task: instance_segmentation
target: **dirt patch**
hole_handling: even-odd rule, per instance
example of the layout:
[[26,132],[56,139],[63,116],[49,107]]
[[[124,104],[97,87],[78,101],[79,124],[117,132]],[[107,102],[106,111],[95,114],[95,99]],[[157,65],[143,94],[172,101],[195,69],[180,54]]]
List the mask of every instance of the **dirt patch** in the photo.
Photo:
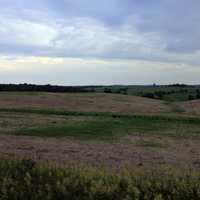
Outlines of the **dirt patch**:
[[183,108],[185,113],[187,114],[194,115],[200,115],[200,100],[191,100],[193,101],[188,101],[180,103],[181,108]]
[[[0,135],[0,157],[19,157],[27,156],[39,161],[55,161],[59,163],[79,163],[99,166],[100,165],[104,165],[109,167],[120,168],[124,166],[144,166],[165,164],[180,165],[191,165],[198,168],[200,164],[200,140],[195,140],[181,139],[177,140],[167,137],[134,135],[128,136],[120,141],[111,143],[90,141],[90,142],[69,139],[67,138],[58,139],[52,138],[43,138],[23,136]],[[139,146],[145,142],[163,144],[163,146]]]
[[31,108],[29,107],[36,108],[61,108],[70,111],[105,112],[129,113],[131,114],[138,113],[142,114],[143,113],[163,113],[170,112],[171,110],[170,106],[166,105],[163,101],[156,100],[140,97],[124,95],[116,94],[92,93],[35,93],[31,93],[31,94],[23,92],[19,93],[13,92],[2,92],[0,95],[0,108]]
[[35,114],[17,113],[11,113],[1,112],[0,115],[0,133],[10,131],[14,131],[21,128],[25,128],[40,127],[49,125],[62,124],[74,122],[78,122],[86,120],[83,118],[85,117],[74,116],[70,116],[46,115]]

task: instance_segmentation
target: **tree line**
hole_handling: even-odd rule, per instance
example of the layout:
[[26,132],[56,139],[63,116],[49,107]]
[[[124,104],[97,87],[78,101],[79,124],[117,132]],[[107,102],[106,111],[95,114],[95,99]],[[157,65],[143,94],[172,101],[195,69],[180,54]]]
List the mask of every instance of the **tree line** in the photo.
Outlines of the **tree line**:
[[23,83],[25,84],[0,84],[0,91],[27,91],[44,92],[95,92],[95,86],[67,86],[49,85],[51,84],[45,85],[41,85],[29,84]]

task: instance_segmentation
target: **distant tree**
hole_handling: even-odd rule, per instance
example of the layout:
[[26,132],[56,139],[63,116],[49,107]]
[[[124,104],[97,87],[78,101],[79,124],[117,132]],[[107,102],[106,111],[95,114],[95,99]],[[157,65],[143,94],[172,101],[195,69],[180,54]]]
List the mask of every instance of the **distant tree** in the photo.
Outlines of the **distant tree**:
[[115,93],[119,93],[120,94],[121,93],[121,89],[118,89],[113,92]]
[[112,90],[109,88],[105,88],[104,91],[104,93],[112,93]]
[[193,95],[189,95],[188,98],[188,100],[194,100],[195,99]]
[[127,91],[123,90],[122,92],[121,90],[121,94],[127,95],[128,94]]
[[186,89],[181,89],[180,88],[179,93],[187,93],[189,91]]
[[25,84],[0,84],[0,91],[36,91],[53,92],[93,92],[95,91],[93,87],[93,86],[60,86],[46,85],[38,85],[23,83]]
[[163,91],[157,91],[156,90],[155,95],[158,99],[163,99],[163,96],[167,94],[167,92]]
[[185,84],[181,84],[178,83],[174,84],[168,85],[168,87],[187,87],[189,86]]
[[196,99],[200,99],[200,93],[197,93],[196,95]]
[[153,93],[145,93],[141,96],[154,99],[155,97]]

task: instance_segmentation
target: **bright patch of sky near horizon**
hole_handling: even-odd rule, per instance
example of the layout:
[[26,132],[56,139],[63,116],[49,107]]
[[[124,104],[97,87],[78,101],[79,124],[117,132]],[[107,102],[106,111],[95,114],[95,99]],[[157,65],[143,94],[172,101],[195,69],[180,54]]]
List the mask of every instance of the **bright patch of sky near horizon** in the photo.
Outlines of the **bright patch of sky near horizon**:
[[199,24],[200,18],[200,0],[147,0],[149,1],[141,0],[103,0],[99,1],[93,0],[37,0],[33,1],[25,0],[0,0],[0,83],[28,83],[74,85],[103,84],[146,84],[157,83],[164,84],[177,82],[195,84],[199,83],[200,69],[200,28]]

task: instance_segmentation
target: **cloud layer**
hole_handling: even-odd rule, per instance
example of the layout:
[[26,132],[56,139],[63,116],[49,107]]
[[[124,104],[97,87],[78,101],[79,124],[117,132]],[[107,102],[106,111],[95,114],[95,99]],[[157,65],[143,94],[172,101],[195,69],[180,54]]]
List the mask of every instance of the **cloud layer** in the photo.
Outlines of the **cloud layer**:
[[93,59],[99,60],[117,59],[126,63],[128,59],[132,63],[139,60],[156,66],[162,63],[173,66],[185,66],[193,68],[199,66],[200,62],[200,28],[199,24],[200,18],[200,1],[196,0],[176,0],[151,0],[147,1],[143,0],[109,0],[94,1],[88,0],[42,0],[29,1],[23,0],[0,0],[0,54],[1,58],[20,57],[26,57],[27,63],[30,57],[37,57],[61,59]]
[[197,84],[199,79],[200,68],[188,66],[189,65],[178,65],[175,63],[153,62],[137,60],[113,59],[97,59],[75,58],[62,58],[40,57],[0,57],[0,78],[2,83],[22,83],[26,82],[30,83],[45,84],[78,85],[91,85],[95,84],[99,85],[104,84],[108,85],[111,84],[149,84],[154,83],[165,84],[178,82],[192,84]]

